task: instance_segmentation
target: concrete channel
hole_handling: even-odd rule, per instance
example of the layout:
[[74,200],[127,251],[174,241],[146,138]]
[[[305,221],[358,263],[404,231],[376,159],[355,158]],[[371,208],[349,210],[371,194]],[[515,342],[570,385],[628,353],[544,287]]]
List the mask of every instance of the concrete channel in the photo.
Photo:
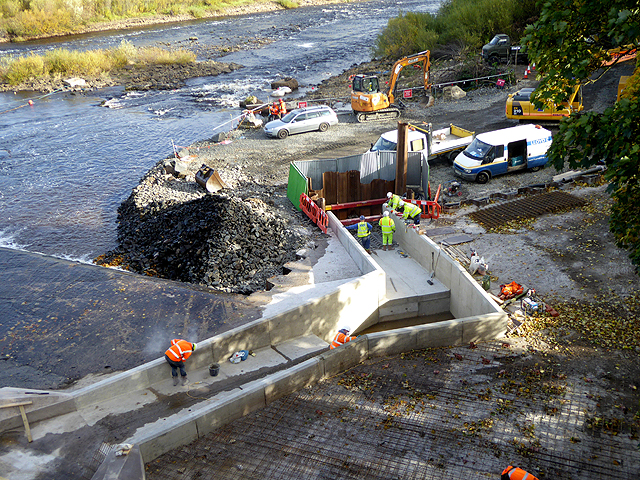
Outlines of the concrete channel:
[[[121,445],[108,451],[92,479],[145,479],[144,465],[167,452],[187,444],[231,422],[266,406],[281,398],[355,366],[367,359],[432,347],[459,345],[492,340],[503,336],[507,326],[507,315],[456,260],[440,252],[441,246],[412,228],[397,228],[395,239],[406,256],[401,256],[393,251],[379,251],[371,257],[329,211],[330,228],[360,271],[362,276],[319,288],[315,296],[302,298],[297,306],[284,302],[280,309],[271,309],[268,316],[201,342],[189,361],[190,395],[193,401],[169,417],[160,418],[139,428]],[[3,401],[31,401],[25,411],[30,423],[38,423],[41,431],[59,421],[76,422],[80,416],[88,424],[108,415],[141,409],[161,396],[168,397],[176,393],[164,358],[153,361],[70,393],[52,392],[47,395],[29,395],[20,389],[5,389]],[[412,318],[445,315],[449,320],[364,334],[340,348],[329,351],[328,345],[338,329],[347,324],[356,334],[381,323],[391,324]],[[20,413],[12,413],[0,418],[0,431],[19,428],[23,421]],[[234,365],[228,361],[233,352],[248,348],[256,356]],[[220,367],[218,376],[210,376],[209,367],[216,362]]]

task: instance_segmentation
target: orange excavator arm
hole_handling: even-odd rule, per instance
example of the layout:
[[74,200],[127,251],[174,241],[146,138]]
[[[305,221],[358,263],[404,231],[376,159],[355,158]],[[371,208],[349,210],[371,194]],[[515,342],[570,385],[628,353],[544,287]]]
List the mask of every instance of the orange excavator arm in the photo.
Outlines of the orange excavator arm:
[[393,93],[399,76],[405,66],[418,64],[422,62],[423,77],[425,89],[429,89],[431,85],[430,80],[430,50],[425,50],[425,51],[409,56],[402,58],[395,63],[392,69],[392,75],[389,84],[389,91],[388,96],[390,104],[394,102],[394,97]]

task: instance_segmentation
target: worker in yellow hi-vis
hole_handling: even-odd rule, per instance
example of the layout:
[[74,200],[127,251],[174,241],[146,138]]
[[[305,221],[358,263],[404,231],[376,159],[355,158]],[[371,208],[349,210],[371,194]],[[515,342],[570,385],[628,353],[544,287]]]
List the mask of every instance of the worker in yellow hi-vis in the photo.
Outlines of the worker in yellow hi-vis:
[[398,207],[403,208],[403,220],[413,220],[414,225],[419,225],[420,221],[420,217],[422,210],[418,206],[413,204],[409,202],[405,202],[401,200]]
[[393,219],[389,217],[389,212],[384,210],[383,216],[379,222],[382,232],[383,247],[383,251],[389,250],[393,249],[392,245],[393,239],[393,233],[396,229]]

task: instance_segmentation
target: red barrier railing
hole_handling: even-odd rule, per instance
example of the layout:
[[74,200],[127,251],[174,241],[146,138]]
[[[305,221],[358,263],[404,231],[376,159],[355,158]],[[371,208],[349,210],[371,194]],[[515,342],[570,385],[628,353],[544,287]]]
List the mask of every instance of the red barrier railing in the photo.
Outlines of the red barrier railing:
[[301,209],[323,232],[323,233],[327,233],[328,225],[328,217],[326,213],[314,202],[303,192],[300,196],[300,203],[299,205]]

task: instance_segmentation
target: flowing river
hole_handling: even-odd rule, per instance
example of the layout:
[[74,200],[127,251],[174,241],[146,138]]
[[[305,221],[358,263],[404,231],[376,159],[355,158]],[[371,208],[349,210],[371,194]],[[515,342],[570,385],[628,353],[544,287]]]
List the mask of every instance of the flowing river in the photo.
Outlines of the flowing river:
[[[271,81],[288,76],[296,78],[302,86],[299,95],[329,77],[340,73],[354,64],[370,60],[371,46],[389,19],[401,12],[436,12],[441,0],[396,2],[387,0],[370,0],[363,2],[312,7],[258,14],[155,26],[142,29],[93,34],[49,41],[0,45],[0,55],[40,53],[53,48],[92,49],[116,47],[125,39],[136,46],[170,44],[178,47],[197,38],[200,45],[212,47],[244,42],[252,38],[268,39],[271,43],[259,46],[247,41],[247,49],[218,58],[201,53],[199,60],[210,59],[241,64],[245,67],[229,74],[189,80],[184,88],[168,91],[126,92],[121,88],[111,88],[83,94],[57,93],[45,96],[31,92],[0,94],[0,246],[86,262],[116,246],[117,208],[147,171],[160,160],[173,154],[172,142],[181,147],[211,137],[218,127],[241,113],[237,103],[251,94],[267,99]],[[117,108],[107,108],[100,105],[105,100]]]

